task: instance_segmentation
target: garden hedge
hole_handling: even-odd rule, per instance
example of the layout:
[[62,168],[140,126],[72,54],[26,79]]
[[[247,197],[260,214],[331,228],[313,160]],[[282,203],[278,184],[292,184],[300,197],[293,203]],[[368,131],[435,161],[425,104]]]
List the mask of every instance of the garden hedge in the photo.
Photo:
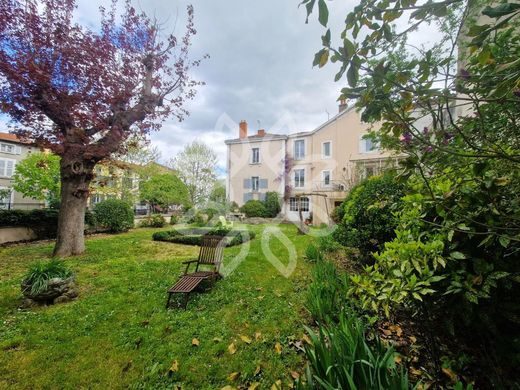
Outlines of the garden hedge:
[[[55,209],[34,209],[32,210],[0,210],[0,227],[26,227],[32,229],[35,233],[38,239],[48,239],[55,238],[57,233],[58,219],[59,210]],[[85,224],[92,228],[96,227],[96,221],[95,217],[91,212],[87,210],[85,216]]]
[[254,238],[256,233],[243,230],[231,230],[220,227],[216,228],[193,228],[173,229],[169,231],[155,232],[152,237],[156,241],[162,241],[190,245],[196,245],[201,246],[203,235],[210,235],[226,237],[228,241],[227,245],[228,247],[238,245]]

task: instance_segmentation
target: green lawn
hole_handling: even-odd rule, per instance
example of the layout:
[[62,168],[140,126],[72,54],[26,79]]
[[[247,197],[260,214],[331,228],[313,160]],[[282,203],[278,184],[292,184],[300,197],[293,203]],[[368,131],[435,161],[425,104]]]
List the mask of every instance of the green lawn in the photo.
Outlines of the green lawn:
[[[248,227],[257,233],[247,257],[230,276],[218,282],[213,290],[193,296],[187,310],[165,310],[166,290],[183,271],[182,261],[196,257],[199,248],[151,240],[152,233],[160,229],[139,229],[120,235],[88,238],[86,254],[66,261],[76,272],[80,290],[79,300],[70,303],[27,310],[18,309],[22,301],[19,284],[30,262],[50,256],[52,245],[37,243],[0,249],[0,389],[63,389],[100,388],[171,389],[178,385],[185,389],[219,389],[227,385],[247,388],[251,383],[260,382],[259,389],[269,388],[279,378],[285,384],[291,383],[291,371],[301,371],[302,358],[293,345],[293,341],[301,339],[303,325],[308,320],[303,304],[306,288],[309,281],[308,266],[301,258],[309,238],[296,235],[296,228],[290,224],[279,227],[295,245],[299,260],[295,271],[288,279],[281,275],[263,256],[261,246],[263,226]],[[275,239],[271,243],[271,250],[282,260],[287,258],[287,251],[281,242]],[[241,246],[225,249],[225,263],[241,250]],[[178,372],[168,372],[175,359],[178,363]],[[227,376],[238,371],[240,376],[232,382]],[[227,347],[233,343],[237,353],[231,354]],[[247,336],[253,340],[249,345],[239,336]],[[283,347],[280,355],[275,347],[278,342]],[[200,341],[199,347],[191,345],[194,338]]]

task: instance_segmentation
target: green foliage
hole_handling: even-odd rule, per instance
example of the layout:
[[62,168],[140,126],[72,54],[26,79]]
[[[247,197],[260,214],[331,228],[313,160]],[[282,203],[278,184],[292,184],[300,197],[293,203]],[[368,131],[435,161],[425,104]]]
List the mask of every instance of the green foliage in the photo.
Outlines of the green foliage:
[[266,209],[266,214],[269,218],[273,218],[277,216],[280,212],[281,210],[280,197],[278,193],[276,192],[267,192],[265,195],[265,200],[263,201]]
[[240,211],[246,215],[248,217],[268,217],[268,212],[264,203],[264,202],[257,200],[250,200],[244,204],[240,209]]
[[63,262],[54,259],[49,261],[42,261],[32,264],[23,279],[25,285],[29,288],[32,295],[36,295],[45,291],[48,285],[48,281],[54,278],[59,278],[64,279],[70,277],[73,273],[71,269],[66,266]]
[[205,225],[207,221],[207,220],[204,214],[200,210],[196,210],[188,219],[186,223],[201,227]]
[[186,228],[174,229],[167,231],[155,232],[152,237],[154,241],[163,241],[188,245],[194,245],[201,246],[203,235],[209,235],[226,237],[228,247],[238,245],[252,239],[256,236],[255,232],[251,231],[232,229],[220,226],[217,226],[213,228],[206,227],[200,228]]
[[147,180],[140,184],[140,195],[141,199],[149,203],[153,206],[159,206],[165,208],[171,205],[182,205],[189,202],[189,196],[187,187],[184,184],[177,176],[171,173],[159,173],[153,175]]
[[305,257],[307,261],[312,262],[316,262],[322,259],[322,257],[316,245],[312,243],[307,246],[307,247],[305,251]]
[[317,332],[307,328],[312,344],[305,346],[306,356],[309,364],[306,371],[306,383],[297,383],[296,389],[300,390],[315,389],[388,390],[406,390],[414,388],[409,384],[406,370],[397,368],[395,362],[396,353],[392,347],[386,346],[376,337],[372,343],[368,342],[365,335],[366,331],[362,322],[353,313],[345,312],[340,315],[339,324],[333,324],[321,325]]
[[225,185],[223,181],[217,180],[219,181],[216,181],[213,188],[210,193],[209,200],[218,204],[225,204],[226,200],[226,190]]
[[324,236],[318,237],[317,244],[320,252],[325,253],[329,253],[334,252],[340,249],[341,249],[341,245],[336,241],[334,239],[331,235],[328,235]]
[[229,209],[234,212],[234,211],[238,211],[239,209],[239,208],[238,204],[234,201],[232,201],[229,205]]
[[370,177],[353,188],[343,203],[344,216],[340,225],[339,232],[335,232],[334,236],[342,245],[359,249],[363,257],[368,258],[374,252],[381,250],[385,242],[392,240],[395,235],[394,230],[397,226],[397,222],[393,212],[399,207],[400,199],[404,194],[404,187],[396,179],[395,174],[388,172],[382,176]]
[[306,306],[315,321],[319,323],[324,323],[330,320],[337,319],[339,314],[346,308],[347,293],[349,284],[347,275],[338,273],[337,269],[333,263],[322,259],[318,259],[312,271],[313,281],[310,285],[307,292],[307,301]]
[[163,227],[166,223],[166,221],[164,217],[160,214],[152,214],[148,216],[147,216],[140,221],[139,226],[142,227],[154,227],[158,228]]
[[170,225],[174,225],[178,223],[179,222],[179,218],[178,215],[174,214],[172,214],[170,218],[170,222],[169,223]]
[[60,157],[53,154],[38,152],[31,154],[21,161],[16,164],[13,179],[13,189],[21,193],[26,197],[34,198],[40,200],[46,200],[50,202],[59,201],[60,197],[61,180],[60,171]]
[[331,214],[331,218],[336,224],[341,223],[344,217],[345,211],[343,203],[341,205],[334,208]]
[[115,199],[110,199],[100,202],[95,205],[94,212],[97,221],[100,226],[114,233],[126,231],[134,226],[134,214],[132,209],[129,204],[121,200]]

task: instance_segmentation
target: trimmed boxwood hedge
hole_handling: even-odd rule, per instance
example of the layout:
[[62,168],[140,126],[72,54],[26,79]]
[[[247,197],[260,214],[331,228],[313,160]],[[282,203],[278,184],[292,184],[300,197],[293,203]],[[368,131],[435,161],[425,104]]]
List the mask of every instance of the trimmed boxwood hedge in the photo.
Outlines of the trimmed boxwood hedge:
[[196,245],[201,246],[203,235],[227,236],[228,243],[227,244],[228,247],[238,245],[255,237],[255,233],[243,230],[231,230],[220,227],[215,228],[191,228],[173,229],[169,231],[163,231],[154,233],[152,237],[156,241],[163,241],[189,245]]
[[[58,218],[59,210],[55,209],[34,209],[32,210],[0,210],[0,227],[24,227],[31,228],[35,233],[38,239],[48,239],[55,238],[57,233]],[[95,216],[91,212],[87,210],[85,216],[85,222],[89,227],[94,228],[96,224]]]

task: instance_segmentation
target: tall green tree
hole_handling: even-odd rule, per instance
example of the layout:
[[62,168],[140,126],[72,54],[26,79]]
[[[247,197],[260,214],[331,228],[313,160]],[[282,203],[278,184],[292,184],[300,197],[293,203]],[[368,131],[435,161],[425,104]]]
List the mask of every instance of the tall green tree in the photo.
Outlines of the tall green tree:
[[216,173],[217,157],[215,153],[209,146],[202,142],[198,141],[194,141],[193,143],[186,145],[183,151],[181,152],[170,161],[172,168],[176,170],[179,177],[184,183],[188,189],[190,200],[193,205],[201,205],[208,201],[216,179]]
[[140,184],[140,195],[141,199],[149,203],[154,210],[158,206],[162,208],[166,208],[171,205],[188,205],[190,200],[188,190],[182,181],[175,175],[171,173],[160,173],[152,176],[147,180]]
[[45,200],[50,203],[59,201],[60,197],[60,157],[50,153],[37,152],[33,153],[23,160],[17,163],[15,167],[15,171],[13,177],[13,189],[27,197],[41,200]]

